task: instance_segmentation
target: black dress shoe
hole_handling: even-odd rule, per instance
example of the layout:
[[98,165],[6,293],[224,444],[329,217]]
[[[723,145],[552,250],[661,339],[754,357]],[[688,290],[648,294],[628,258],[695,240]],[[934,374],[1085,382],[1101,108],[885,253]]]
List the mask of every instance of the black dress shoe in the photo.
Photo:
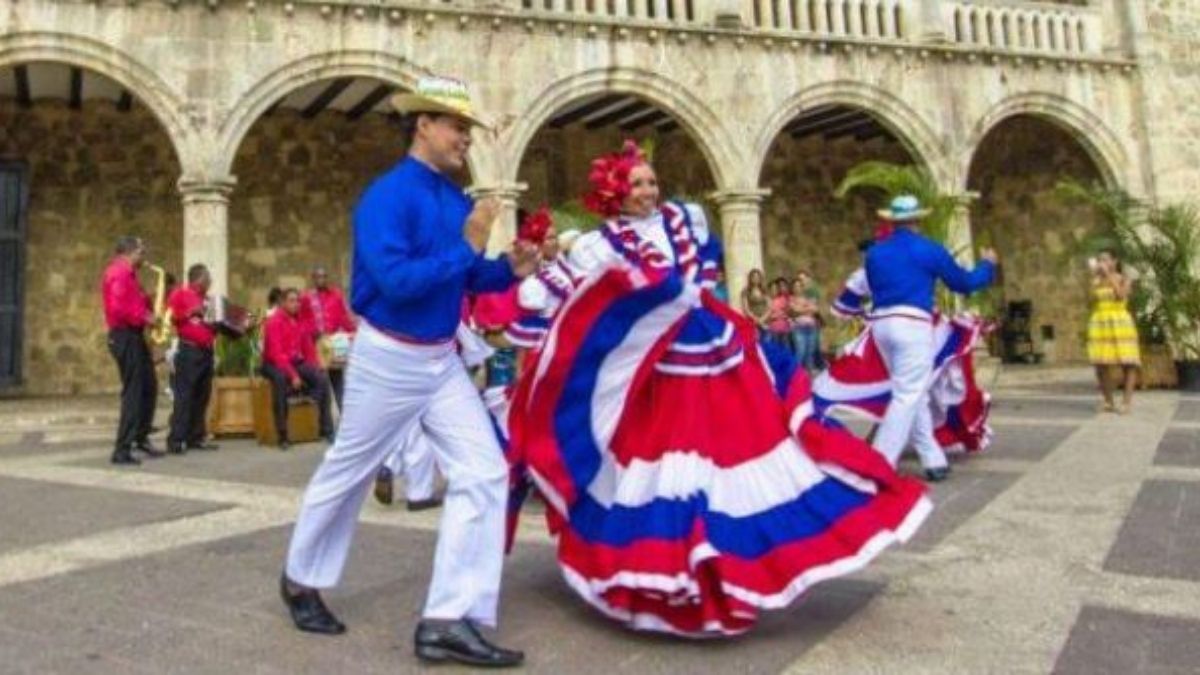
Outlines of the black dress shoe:
[[344,633],[346,629],[345,625],[337,619],[324,604],[318,591],[314,589],[307,589],[297,593],[289,592],[286,574],[280,577],[280,591],[282,599],[287,606],[295,626],[302,631],[330,635],[336,635]]
[[407,510],[411,512],[417,512],[437,508],[441,506],[443,502],[443,498],[439,497],[434,497],[423,500],[408,500],[406,506]]
[[111,457],[111,463],[115,465],[140,465],[141,461],[134,457],[131,451],[127,449],[115,450]]
[[174,443],[169,441],[167,445],[167,452],[177,455],[181,455],[186,454],[187,448],[182,444],[178,443]]
[[925,479],[929,482],[940,482],[946,480],[950,474],[950,469],[948,466],[939,468],[927,469],[924,472]]
[[164,457],[166,453],[154,447],[152,443],[148,440],[146,440],[137,442],[136,449],[146,455],[148,458],[153,459]]
[[465,664],[484,667],[513,667],[522,664],[524,660],[524,654],[519,651],[505,649],[489,643],[469,620],[464,619],[452,622],[424,620],[419,623],[414,637],[416,655],[422,660],[436,662],[454,661]]
[[212,443],[208,443],[202,441],[198,442],[189,442],[186,446],[188,450],[211,451],[215,451],[219,449],[219,445]]
[[378,502],[384,505],[391,505],[394,500],[394,477],[392,472],[386,467],[381,467],[378,472],[375,481],[373,494]]

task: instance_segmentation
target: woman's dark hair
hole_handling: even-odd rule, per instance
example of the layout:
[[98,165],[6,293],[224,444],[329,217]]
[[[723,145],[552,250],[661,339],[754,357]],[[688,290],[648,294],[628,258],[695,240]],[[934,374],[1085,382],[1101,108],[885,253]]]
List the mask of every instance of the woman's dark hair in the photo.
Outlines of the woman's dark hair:
[[268,307],[276,307],[281,301],[283,297],[283,290],[277,286],[271,288],[268,292],[267,297]]
[[776,288],[782,286],[786,290],[790,290],[791,286],[791,281],[786,277],[781,276],[776,278],[771,282],[771,286]]
[[1122,263],[1120,258],[1115,250],[1111,248],[1103,248],[1098,253],[1098,255],[1107,255],[1115,262],[1115,268],[1118,273],[1122,273],[1124,272]]

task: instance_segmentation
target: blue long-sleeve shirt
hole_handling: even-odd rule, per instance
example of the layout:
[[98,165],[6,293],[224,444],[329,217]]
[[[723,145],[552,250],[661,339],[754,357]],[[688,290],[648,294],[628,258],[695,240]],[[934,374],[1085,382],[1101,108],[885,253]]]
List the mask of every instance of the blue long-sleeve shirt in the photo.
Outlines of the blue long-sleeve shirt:
[[437,341],[452,338],[460,320],[465,291],[477,293],[503,291],[517,281],[507,258],[490,260],[475,252],[463,237],[463,227],[472,208],[472,200],[453,182],[410,155],[372,183],[359,200],[353,215],[354,244],[351,303],[353,310],[373,326],[421,341]]
[[983,260],[972,270],[965,269],[958,264],[944,247],[906,227],[899,227],[889,237],[871,247],[866,254],[866,270],[875,310],[901,306],[915,307],[929,312],[933,310],[935,285],[939,278],[954,292],[966,295],[987,287],[994,280],[995,266],[989,261]]

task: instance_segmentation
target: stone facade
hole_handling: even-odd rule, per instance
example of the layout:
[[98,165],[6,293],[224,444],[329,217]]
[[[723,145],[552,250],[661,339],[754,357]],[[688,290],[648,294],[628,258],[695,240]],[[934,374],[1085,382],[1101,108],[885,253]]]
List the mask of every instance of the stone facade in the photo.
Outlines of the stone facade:
[[[46,102],[27,110],[18,109],[9,101],[0,101],[0,158],[16,159],[26,164],[31,185],[26,246],[24,367],[25,389],[29,394],[59,394],[118,390],[119,380],[107,348],[99,299],[99,279],[117,238],[127,233],[148,240],[152,260],[178,275],[181,267],[182,208],[176,187],[179,168],[169,139],[153,116],[139,106],[124,114],[107,103],[86,104],[84,111],[69,110],[65,104]],[[153,290],[153,275],[143,275],[146,290]]]
[[1086,331],[1089,308],[1089,275],[1078,242],[1100,224],[1092,208],[1070,203],[1055,193],[1056,184],[1068,177],[1086,185],[1102,181],[1099,171],[1081,146],[1068,133],[1036,118],[1018,117],[1006,121],[992,131],[980,147],[971,171],[970,187],[982,196],[972,207],[971,218],[976,243],[994,247],[1002,259],[1000,290],[988,296],[996,301],[996,314],[1002,317],[1007,301],[1032,300],[1034,343],[1049,362],[1086,362]]
[[[725,237],[730,280],[735,292],[748,268],[811,265],[828,288],[855,261],[850,243],[865,231],[872,205],[859,198],[837,204],[827,195],[842,169],[862,157],[914,156],[946,192],[963,192],[974,181],[971,166],[990,131],[1014,116],[1033,116],[1068,130],[1103,181],[1163,200],[1189,196],[1200,179],[1200,124],[1191,113],[1199,88],[1196,3],[1159,0],[1050,3],[959,0],[886,0],[890,12],[871,15],[842,11],[817,18],[780,13],[781,3],[696,3],[688,16],[649,16],[644,3],[591,6],[593,13],[530,7],[520,0],[243,3],[85,3],[62,0],[11,3],[0,17],[0,68],[48,60],[95,71],[127,90],[160,124],[156,136],[137,134],[138,143],[165,143],[154,155],[174,162],[135,182],[156,209],[177,182],[173,222],[158,239],[183,250],[178,266],[201,260],[214,267],[217,287],[256,304],[269,284],[295,282],[319,259],[341,274],[347,261],[347,208],[368,178],[388,164],[394,137],[382,120],[288,119],[284,110],[263,116],[292,91],[333,78],[370,78],[405,88],[430,71],[464,78],[495,129],[477,136],[471,166],[472,186],[513,206],[579,194],[588,157],[616,146],[616,137],[557,138],[545,123],[563,109],[587,98],[614,93],[639,97],[676,119],[681,130],[664,138],[659,163],[667,193],[713,191],[708,204]],[[811,148],[779,136],[803,112],[830,105],[865,108],[903,141]],[[78,190],[54,204],[89,199],[88,210],[117,213],[126,207],[113,182]],[[31,322],[26,390],[43,387],[33,351],[54,342]],[[27,305],[44,306],[44,295],[67,282],[35,278],[30,275]],[[108,388],[112,383],[79,371],[53,390]],[[998,171],[992,184],[1019,202],[1033,200]],[[30,163],[59,149],[27,146],[19,148]],[[1009,203],[992,197],[972,214],[991,227],[985,203]],[[5,108],[0,127],[11,129],[12,108]],[[1021,257],[1032,233],[1007,258]],[[1034,212],[1061,217],[1039,201]],[[139,214],[126,227],[148,227]],[[844,11],[856,2],[830,0]],[[501,229],[496,244],[512,236]]]
[[279,109],[253,127],[240,148],[233,167],[239,180],[229,211],[230,297],[253,308],[265,306],[267,291],[274,285],[304,287],[313,265],[325,264],[336,283],[347,285],[351,247],[351,210],[359,195],[374,177],[386,170],[403,156],[404,146],[398,123],[376,113],[350,123],[342,113],[327,112],[309,120],[292,111]]

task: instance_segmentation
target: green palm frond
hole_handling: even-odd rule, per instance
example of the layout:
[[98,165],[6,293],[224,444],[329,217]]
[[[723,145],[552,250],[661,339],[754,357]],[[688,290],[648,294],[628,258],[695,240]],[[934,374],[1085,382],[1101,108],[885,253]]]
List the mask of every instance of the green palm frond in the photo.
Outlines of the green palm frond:
[[935,181],[926,171],[915,165],[901,165],[880,161],[869,161],[858,164],[851,168],[834,193],[838,199],[845,199],[852,191],[871,190],[883,193],[882,206],[898,195],[907,194],[917,197],[924,207],[931,209],[930,215],[922,220],[922,231],[931,238],[945,245],[949,244],[950,228],[958,208],[969,204],[969,199],[963,195],[947,195],[940,192]]

